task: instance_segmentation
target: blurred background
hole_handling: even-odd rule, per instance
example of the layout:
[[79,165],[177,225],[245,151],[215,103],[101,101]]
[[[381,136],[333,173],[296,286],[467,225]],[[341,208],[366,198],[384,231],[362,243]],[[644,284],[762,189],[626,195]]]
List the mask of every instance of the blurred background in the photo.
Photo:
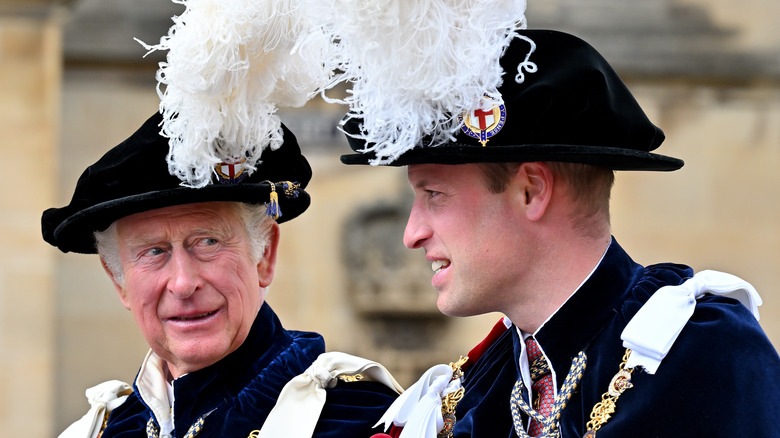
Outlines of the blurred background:
[[[6,248],[0,255],[0,436],[51,437],[87,411],[84,389],[107,379],[132,380],[147,349],[128,312],[120,305],[95,256],[62,254],[41,241],[39,222],[43,209],[67,204],[79,173],[109,148],[121,142],[158,108],[154,77],[160,55],[143,58],[145,50],[132,37],[156,44],[182,6],[161,0],[0,0],[0,161],[4,163],[0,183],[0,239]],[[780,340],[780,206],[780,29],[780,2],[773,0],[647,0],[547,0],[529,3],[529,27],[563,29],[587,39],[616,67],[650,117],[668,135],[659,152],[686,160],[685,168],[675,173],[618,173],[613,199],[613,229],[618,240],[640,264],[675,261],[701,269],[723,270],[750,280],[762,294],[761,323],[776,346]],[[325,335],[329,347],[383,361],[406,386],[433,363],[454,361],[482,338],[501,315],[450,320],[437,312],[430,269],[421,252],[403,249],[401,238],[411,194],[402,169],[346,167],[337,158],[349,150],[335,126],[344,109],[315,100],[301,110],[282,112],[282,120],[295,132],[315,171],[309,190],[314,201],[306,215],[283,225],[279,268],[268,299],[287,328],[318,331]]]

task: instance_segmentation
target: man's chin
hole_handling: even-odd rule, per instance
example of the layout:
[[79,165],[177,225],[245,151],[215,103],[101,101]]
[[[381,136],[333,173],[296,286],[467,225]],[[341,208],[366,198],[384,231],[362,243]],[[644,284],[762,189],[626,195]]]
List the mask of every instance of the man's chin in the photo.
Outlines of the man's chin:
[[232,348],[228,343],[217,340],[211,342],[207,339],[200,339],[196,342],[186,342],[176,346],[169,351],[166,351],[167,358],[161,355],[168,363],[171,373],[175,378],[185,374],[200,370],[216,363],[234,351],[238,347]]
[[437,302],[437,307],[441,313],[447,316],[452,317],[463,317],[474,316],[476,313],[470,311],[462,306],[447,302],[442,299],[441,293]]

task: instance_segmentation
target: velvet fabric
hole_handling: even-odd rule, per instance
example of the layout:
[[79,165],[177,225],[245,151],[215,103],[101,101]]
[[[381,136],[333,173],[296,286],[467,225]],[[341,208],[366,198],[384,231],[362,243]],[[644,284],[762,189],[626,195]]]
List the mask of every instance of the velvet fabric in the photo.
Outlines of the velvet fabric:
[[[232,201],[256,204],[268,203],[273,182],[282,215],[276,221],[280,223],[295,218],[310,206],[310,197],[304,190],[313,174],[309,164],[301,152],[295,137],[283,124],[283,145],[275,150],[265,149],[255,171],[245,178],[228,183],[213,182],[202,188],[183,187],[180,180],[169,173],[166,158],[169,150],[168,139],[160,134],[161,114],[155,113],[130,137],[104,154],[99,160],[85,170],[79,178],[70,203],[64,207],[47,209],[42,215],[42,234],[45,241],[65,252],[96,253],[93,233],[105,229],[118,219],[136,213],[170,206],[211,201]],[[301,185],[295,196],[286,196],[280,182],[291,181]]]
[[[267,302],[262,307],[245,342],[234,352],[212,366],[184,375],[174,381],[174,437],[181,438],[198,418],[207,414],[198,438],[221,437],[247,438],[252,431],[261,429],[282,388],[289,380],[305,371],[318,356],[325,351],[324,339],[316,333],[285,330]],[[321,438],[365,438],[378,431],[371,429],[398,394],[380,383],[368,382],[340,382],[333,388],[327,389],[327,399],[313,436]],[[111,413],[102,438],[145,438],[147,422],[153,414],[139,395],[138,388],[134,384],[134,393],[118,408]]]
[[[683,166],[682,160],[650,152],[660,146],[665,137],[661,129],[650,122],[633,96],[605,59],[588,43],[570,34],[549,30],[530,29],[517,32],[533,41],[534,47],[526,39],[514,38],[500,61],[504,72],[503,83],[498,89],[503,98],[506,111],[506,121],[502,129],[488,140],[484,147],[477,139],[457,130],[454,141],[432,148],[426,139],[387,165],[398,166],[423,163],[452,164],[483,162],[514,162],[555,161],[591,164],[617,170],[638,170],[671,171]],[[344,128],[350,147],[358,153],[367,145],[360,137],[363,129],[359,118],[345,120]],[[376,156],[372,153],[345,154],[340,158],[344,164],[367,164]],[[530,59],[539,69],[535,72],[525,72],[522,84],[515,80],[518,68],[530,52]]]
[[[654,437],[780,437],[780,357],[751,313],[736,300],[708,295],[698,301],[693,315],[654,376],[636,368],[632,378],[633,385],[619,397],[613,417],[597,432],[597,438]],[[573,357],[580,351],[587,353],[587,365],[578,388],[561,415],[560,426],[563,438],[583,437],[591,410],[607,390],[611,379],[618,370],[625,351],[619,336],[629,320],[658,288],[667,285],[678,285],[694,274],[689,267],[673,264],[661,264],[644,267],[634,263],[614,239],[602,262],[590,278],[539,330],[536,337],[555,370],[559,389],[568,371]],[[513,429],[509,403],[512,387],[520,375],[518,361],[522,343],[515,327],[505,330],[464,375],[465,396],[457,408],[456,437],[493,438],[517,436]]]

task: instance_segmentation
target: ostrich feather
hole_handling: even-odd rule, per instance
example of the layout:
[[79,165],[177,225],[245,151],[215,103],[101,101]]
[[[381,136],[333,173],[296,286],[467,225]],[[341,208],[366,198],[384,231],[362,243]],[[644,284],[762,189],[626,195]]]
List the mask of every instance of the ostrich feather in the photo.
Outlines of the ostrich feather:
[[185,6],[185,12],[173,18],[174,24],[157,45],[142,44],[150,51],[167,50],[167,60],[161,63],[157,75],[160,110],[163,116],[161,133],[169,138],[168,171],[180,178],[185,186],[202,187],[210,182],[214,166],[221,162],[246,160],[246,168],[252,173],[266,147],[277,149],[282,143],[281,122],[276,114],[278,107],[301,107],[320,89],[331,80],[333,66],[329,65],[330,37],[322,33],[298,0],[172,0]]
[[503,71],[498,61],[518,29],[525,28],[525,0],[316,0],[314,8],[322,8],[321,15],[338,10],[338,17],[326,28],[336,42],[335,52],[343,72],[337,79],[353,83],[350,94],[343,100],[331,99],[349,105],[348,117],[362,118],[362,134],[355,135],[367,144],[365,151],[377,154],[371,164],[386,164],[417,145],[425,138],[431,142],[425,146],[436,146],[453,139],[459,124],[457,117],[462,111],[481,107],[485,94],[500,101],[498,91]]

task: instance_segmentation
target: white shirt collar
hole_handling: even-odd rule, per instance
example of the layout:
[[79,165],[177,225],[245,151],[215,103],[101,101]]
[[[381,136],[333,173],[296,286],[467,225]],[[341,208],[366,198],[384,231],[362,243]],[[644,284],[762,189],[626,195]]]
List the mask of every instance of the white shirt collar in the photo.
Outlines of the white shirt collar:
[[170,435],[173,429],[173,416],[172,412],[173,400],[173,385],[167,381],[165,363],[158,355],[149,350],[142,364],[136,380],[136,385],[139,396],[150,409],[153,413],[160,426],[160,436]]

